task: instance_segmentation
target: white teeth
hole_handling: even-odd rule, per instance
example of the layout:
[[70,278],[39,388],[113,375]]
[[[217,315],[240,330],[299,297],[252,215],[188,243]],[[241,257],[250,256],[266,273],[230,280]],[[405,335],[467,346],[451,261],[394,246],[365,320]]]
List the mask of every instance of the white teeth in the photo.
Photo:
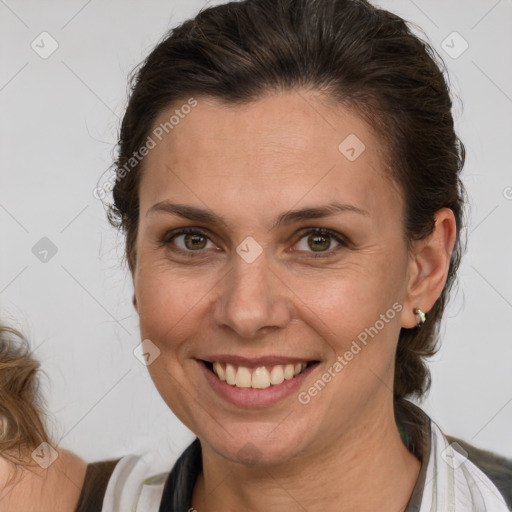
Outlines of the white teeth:
[[283,365],[274,365],[269,372],[265,366],[255,368],[252,372],[249,368],[241,366],[236,369],[232,364],[226,363],[225,370],[220,362],[213,362],[213,371],[221,380],[232,386],[243,388],[265,389],[273,385],[279,385],[285,380],[290,380],[303,371],[306,367],[308,363],[302,363]]
[[248,368],[243,367],[239,367],[237,372],[236,375],[236,386],[239,387],[247,387],[245,388],[251,387],[251,374]]
[[270,387],[271,383],[270,379],[270,375],[268,371],[265,367],[257,367],[252,374],[251,385],[252,388],[262,389]]
[[293,364],[289,364],[285,366],[284,373],[284,378],[287,380],[289,380],[293,378],[294,376],[294,371],[295,369]]
[[216,362],[212,364],[215,372],[220,379],[220,380],[225,381],[226,379],[226,375],[224,370],[219,362]]
[[226,382],[231,385],[235,385],[236,383],[236,374],[235,370],[233,366],[227,363],[226,368],[225,374],[226,380]]
[[276,385],[281,384],[284,380],[284,371],[282,365],[278,365],[273,367],[270,373],[270,383],[274,385]]

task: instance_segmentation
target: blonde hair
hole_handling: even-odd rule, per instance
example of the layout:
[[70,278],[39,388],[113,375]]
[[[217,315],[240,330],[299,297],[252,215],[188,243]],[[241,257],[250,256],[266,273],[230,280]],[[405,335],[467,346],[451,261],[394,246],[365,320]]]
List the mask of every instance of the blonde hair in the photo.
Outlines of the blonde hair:
[[50,442],[43,419],[47,415],[39,391],[39,385],[38,374],[40,366],[39,362],[32,357],[29,342],[16,330],[10,327],[0,325],[0,455],[5,459],[13,463],[25,466],[31,465],[31,458],[26,456],[43,442]]

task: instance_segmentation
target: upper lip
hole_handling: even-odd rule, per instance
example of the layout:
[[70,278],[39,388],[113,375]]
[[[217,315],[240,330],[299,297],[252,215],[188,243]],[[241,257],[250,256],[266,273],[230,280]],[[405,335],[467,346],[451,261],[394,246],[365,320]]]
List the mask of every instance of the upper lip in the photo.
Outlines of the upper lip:
[[262,366],[268,366],[289,364],[306,363],[312,361],[316,361],[319,359],[311,358],[300,358],[289,356],[264,356],[252,358],[237,355],[223,354],[216,355],[210,355],[196,358],[211,363],[216,362],[227,363],[250,368],[254,368]]

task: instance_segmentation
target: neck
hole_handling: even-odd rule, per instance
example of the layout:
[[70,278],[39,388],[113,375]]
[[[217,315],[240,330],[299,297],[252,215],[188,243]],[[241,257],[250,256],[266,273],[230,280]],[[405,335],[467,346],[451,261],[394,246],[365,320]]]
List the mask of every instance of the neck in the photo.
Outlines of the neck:
[[192,507],[199,511],[218,512],[228,510],[272,511],[303,509],[309,512],[341,512],[357,510],[374,510],[396,512],[404,511],[414,488],[421,466],[420,461],[404,446],[397,428],[392,403],[379,414],[361,417],[351,429],[331,441],[323,450],[297,456],[293,461],[278,465],[259,467],[244,466],[221,457],[202,441],[203,472],[199,475],[192,497]]

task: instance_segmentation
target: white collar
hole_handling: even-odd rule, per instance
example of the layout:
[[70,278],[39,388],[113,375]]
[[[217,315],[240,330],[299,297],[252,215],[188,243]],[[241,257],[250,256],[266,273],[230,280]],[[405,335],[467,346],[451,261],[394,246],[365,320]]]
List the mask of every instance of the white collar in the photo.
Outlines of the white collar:
[[[489,478],[476,466],[466,458],[464,450],[455,442],[450,443],[436,423],[428,417],[430,424],[430,453],[427,465],[425,482],[419,512],[510,512],[501,494]],[[109,482],[103,505],[102,512],[124,512],[129,509],[135,512],[158,512],[168,473],[161,473],[150,478],[146,478],[148,474],[148,465],[144,463],[143,457],[128,455],[119,461]]]
[[510,512],[503,497],[491,480],[476,466],[467,458],[464,450],[456,442],[450,443],[435,422],[430,419],[431,441],[431,447],[421,505],[419,512]]

